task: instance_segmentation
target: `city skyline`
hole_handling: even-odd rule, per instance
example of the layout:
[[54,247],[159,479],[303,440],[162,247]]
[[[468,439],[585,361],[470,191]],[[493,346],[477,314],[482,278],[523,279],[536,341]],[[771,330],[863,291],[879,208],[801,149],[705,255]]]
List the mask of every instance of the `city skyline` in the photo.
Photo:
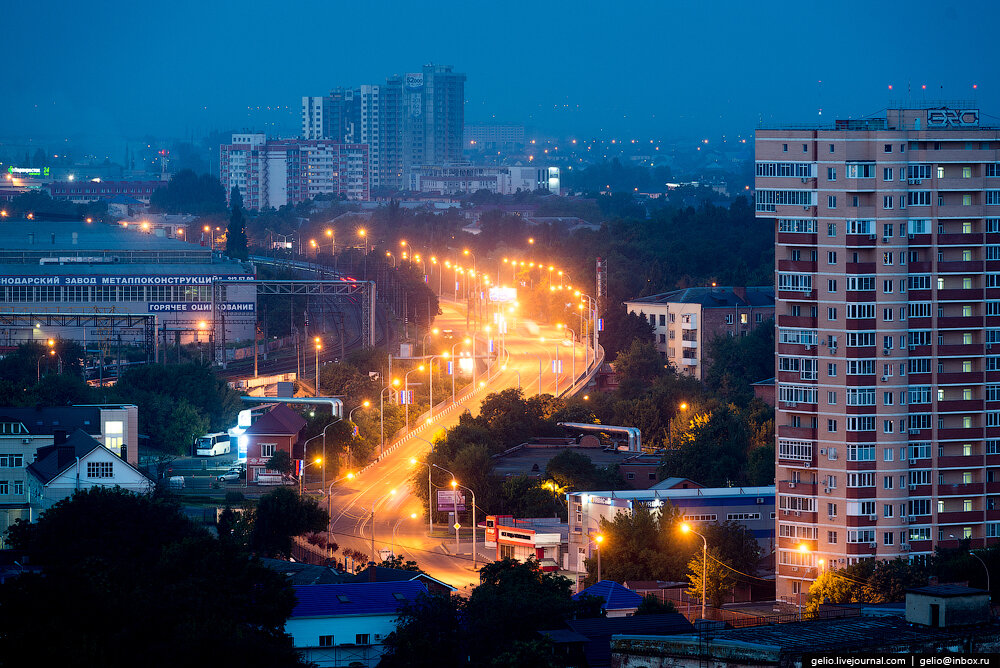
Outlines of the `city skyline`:
[[[874,7],[859,26],[849,14],[827,16],[821,9],[772,3],[748,17],[737,2],[710,8],[648,3],[600,11],[581,11],[558,5],[470,17],[455,4],[415,9],[389,2],[378,15],[390,17],[376,39],[368,31],[342,31],[335,59],[329,56],[322,40],[300,40],[301,20],[308,15],[310,25],[361,25],[372,19],[368,9],[305,4],[300,12],[285,12],[267,3],[252,4],[236,15],[219,6],[187,11],[183,4],[168,16],[153,16],[117,3],[83,9],[66,2],[61,10],[19,4],[10,10],[8,50],[31,62],[8,70],[7,102],[0,106],[0,125],[7,136],[123,139],[145,135],[200,138],[212,131],[253,130],[284,136],[298,135],[301,97],[418,70],[427,63],[448,64],[469,75],[465,97],[467,122],[523,123],[536,134],[554,136],[683,136],[749,130],[761,123],[804,122],[874,112],[908,96],[910,105],[938,99],[974,99],[978,108],[998,107],[986,60],[961,56],[988,38],[985,31],[999,10],[986,3],[964,15],[949,8],[940,12],[929,2],[910,6],[910,12],[902,16],[886,7]],[[82,58],[89,72],[114,70],[115,76],[68,76],[57,87],[36,72],[61,71]],[[267,24],[269,41],[233,60],[227,48]],[[32,25],[46,25],[48,40],[40,49]],[[765,26],[780,42],[762,40],[753,25]],[[924,18],[935,15],[933,30]],[[89,26],[82,40],[78,26]]]

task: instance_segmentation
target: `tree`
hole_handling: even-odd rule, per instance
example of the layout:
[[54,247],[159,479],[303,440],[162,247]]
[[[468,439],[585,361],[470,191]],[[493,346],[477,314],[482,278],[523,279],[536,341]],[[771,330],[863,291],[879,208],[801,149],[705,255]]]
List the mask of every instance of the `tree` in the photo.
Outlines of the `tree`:
[[244,260],[248,260],[248,243],[246,231],[246,220],[243,210],[243,200],[238,187],[233,186],[230,196],[230,203],[231,213],[227,229],[226,242],[226,254],[232,258]]
[[561,486],[573,491],[592,489],[610,489],[617,488],[623,481],[617,469],[611,470],[595,466],[590,458],[583,454],[567,448],[561,451],[549,460],[546,466],[546,474]]
[[[33,524],[18,523],[8,533],[10,545],[43,570],[42,574],[27,573],[0,584],[0,607],[4,632],[4,650],[0,655],[0,666],[43,665],[99,665],[113,668],[134,666],[138,655],[153,668],[235,662],[249,666],[302,666],[283,625],[296,603],[288,581],[229,543],[219,541],[194,524],[168,501],[137,495],[118,489],[95,487],[56,503]],[[62,631],[53,635],[53,623]]]
[[707,577],[707,584],[705,593],[708,604],[714,607],[720,607],[725,597],[733,588],[737,582],[736,574],[719,559],[719,552],[713,547],[708,550],[707,567],[703,572],[703,551],[699,551],[689,564],[689,570],[688,577],[690,585],[687,591],[690,596],[701,602],[703,588],[702,581],[704,572]]
[[422,594],[414,601],[403,604],[396,622],[396,629],[384,639],[386,651],[379,664],[380,668],[451,668],[465,664],[466,637],[460,624],[460,598],[453,596]]
[[746,336],[735,337],[720,336],[709,342],[708,349],[708,358],[712,361],[705,375],[705,384],[723,398],[730,401],[745,403],[754,397],[752,383],[774,376],[774,323],[772,319],[758,326]]
[[936,561],[918,560],[911,561],[900,558],[890,560],[865,559],[840,569],[831,569],[821,572],[809,588],[806,611],[812,613],[823,603],[877,603],[904,600],[906,588],[926,585],[930,576],[935,571]]
[[643,312],[638,314],[626,310],[625,304],[614,304],[603,315],[605,324],[605,328],[599,335],[600,344],[604,347],[607,359],[614,361],[620,351],[629,349],[633,341],[638,340],[647,343],[654,343],[654,330]]
[[643,599],[634,615],[662,614],[677,613],[677,609],[671,600],[661,601],[658,597],[653,594],[646,594]]
[[412,560],[406,560],[400,555],[395,555],[387,559],[385,559],[377,566],[385,568],[418,572],[422,572],[417,563]]
[[664,363],[653,343],[636,338],[632,340],[627,349],[619,353],[613,365],[619,384],[619,391],[627,398],[633,398],[637,396],[651,383],[665,374]]
[[464,607],[464,617],[470,636],[476,641],[468,648],[475,664],[489,657],[498,656],[515,642],[533,640],[538,629],[550,628],[573,612],[574,607],[570,595],[571,584],[568,579],[553,573],[541,571],[539,563],[532,558],[522,563],[509,557],[486,565],[480,571],[480,584],[474,588]]
[[267,469],[286,475],[290,473],[292,469],[292,461],[288,452],[281,450],[277,450],[267,461],[265,465]]
[[714,523],[703,525],[703,530],[708,542],[716,551],[718,557],[736,570],[753,575],[756,570],[761,554],[760,544],[747,526],[736,521],[728,521],[721,523]]
[[706,413],[697,413],[691,418],[687,431],[675,439],[675,448],[666,452],[659,473],[663,477],[677,476],[690,478],[710,487],[719,487],[747,482],[746,477],[747,449],[752,445],[756,431],[745,410],[733,404],[725,404]]
[[251,548],[256,552],[265,556],[290,556],[292,547],[292,537],[325,529],[329,521],[329,516],[326,510],[320,507],[315,498],[301,496],[287,487],[281,487],[261,497],[252,515],[252,527],[249,538]]
[[220,214],[226,211],[225,191],[219,179],[209,174],[197,175],[193,170],[183,169],[174,174],[166,186],[155,190],[150,197],[150,204],[153,209],[161,212],[178,214],[183,213],[202,215]]

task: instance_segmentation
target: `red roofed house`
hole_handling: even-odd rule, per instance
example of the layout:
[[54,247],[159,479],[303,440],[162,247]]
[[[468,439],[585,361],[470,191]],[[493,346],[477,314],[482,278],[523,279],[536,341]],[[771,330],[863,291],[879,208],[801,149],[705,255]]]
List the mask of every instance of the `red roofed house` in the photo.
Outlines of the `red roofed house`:
[[307,423],[305,419],[283,403],[277,405],[270,411],[258,419],[242,436],[246,438],[247,448],[247,463],[248,483],[260,483],[258,479],[262,474],[278,475],[277,471],[267,470],[265,465],[269,458],[278,451],[287,452],[292,460],[302,459],[302,436]]

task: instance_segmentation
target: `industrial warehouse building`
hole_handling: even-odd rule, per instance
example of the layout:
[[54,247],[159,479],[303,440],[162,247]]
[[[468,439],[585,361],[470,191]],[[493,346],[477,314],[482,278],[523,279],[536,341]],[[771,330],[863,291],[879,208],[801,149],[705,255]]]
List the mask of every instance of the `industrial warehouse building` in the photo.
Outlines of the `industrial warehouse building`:
[[[141,226],[106,225],[96,223],[32,221],[0,224],[0,346],[15,346],[23,342],[53,338],[71,339],[86,344],[112,338],[114,343],[148,344],[151,333],[141,323],[111,332],[93,321],[84,325],[52,324],[43,314],[126,314],[155,315],[156,340],[188,343],[198,341],[208,342],[213,330],[212,284],[216,281],[253,281],[254,266],[220,257],[209,248],[152,233]],[[220,321],[214,331],[229,341],[252,339],[255,324],[256,286],[226,284],[217,291]],[[36,322],[2,316],[15,313],[41,314]]]

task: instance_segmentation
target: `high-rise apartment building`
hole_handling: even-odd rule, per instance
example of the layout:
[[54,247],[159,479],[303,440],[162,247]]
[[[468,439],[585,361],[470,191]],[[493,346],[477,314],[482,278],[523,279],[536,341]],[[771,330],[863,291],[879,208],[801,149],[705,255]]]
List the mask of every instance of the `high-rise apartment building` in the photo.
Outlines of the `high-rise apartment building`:
[[352,200],[369,200],[368,147],[364,144],[349,144],[328,140],[278,139],[268,140],[264,134],[242,133],[233,135],[231,143],[220,147],[221,180],[228,194],[234,186],[239,188],[246,208],[254,210],[299,203],[320,195],[337,195]]
[[795,603],[821,569],[844,566],[862,558],[893,558],[932,553],[936,546],[956,546],[961,538],[976,546],[994,543],[1000,534],[1000,338],[1000,129],[980,126],[978,111],[968,106],[888,110],[884,118],[838,121],[831,127],[760,129],[756,139],[756,216],[775,220],[776,232],[776,368],[778,595]]
[[400,190],[406,186],[410,171],[423,165],[436,165],[462,162],[464,115],[464,83],[467,76],[452,71],[452,67],[428,65],[419,72],[387,78],[384,85],[365,85],[352,89],[339,88],[332,90],[327,97],[302,97],[302,135],[305,140],[325,139],[350,144],[366,144],[369,148],[369,188],[387,187]]

